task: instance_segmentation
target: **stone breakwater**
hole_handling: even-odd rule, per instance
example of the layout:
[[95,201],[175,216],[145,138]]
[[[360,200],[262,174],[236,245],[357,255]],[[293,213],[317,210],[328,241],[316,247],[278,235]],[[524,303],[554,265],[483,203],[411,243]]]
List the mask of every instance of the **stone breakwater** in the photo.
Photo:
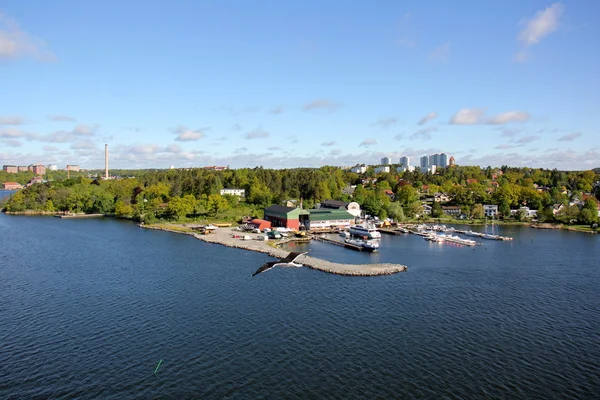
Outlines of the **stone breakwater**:
[[[220,228],[207,235],[201,235],[196,233],[183,231],[162,226],[148,226],[140,225],[142,228],[186,234],[208,243],[220,244],[229,247],[255,251],[267,254],[275,258],[284,258],[289,252],[280,248],[271,246],[265,241],[253,240],[242,240],[232,236],[241,233],[228,228]],[[297,260],[304,265],[313,269],[333,274],[353,276],[372,276],[393,274],[406,271],[407,267],[403,265],[387,263],[371,264],[348,264],[336,263],[309,256],[303,256]]]

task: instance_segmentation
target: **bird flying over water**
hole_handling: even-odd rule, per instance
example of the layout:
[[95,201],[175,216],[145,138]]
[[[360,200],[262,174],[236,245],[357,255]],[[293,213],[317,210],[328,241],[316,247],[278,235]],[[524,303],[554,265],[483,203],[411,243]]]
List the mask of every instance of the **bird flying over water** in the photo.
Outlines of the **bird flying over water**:
[[311,250],[304,252],[291,252],[284,258],[278,261],[268,262],[264,264],[257,270],[251,275],[254,276],[261,273],[273,268],[277,266],[288,267],[302,267],[303,265],[295,262],[296,259],[301,256],[306,254]]

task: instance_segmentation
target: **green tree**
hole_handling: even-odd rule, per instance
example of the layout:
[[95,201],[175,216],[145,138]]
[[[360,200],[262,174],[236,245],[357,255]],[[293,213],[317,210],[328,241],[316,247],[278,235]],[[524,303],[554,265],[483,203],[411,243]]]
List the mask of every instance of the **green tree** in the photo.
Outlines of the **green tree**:
[[444,213],[441,206],[439,202],[434,202],[431,212],[432,217],[437,218],[443,217]]
[[405,206],[409,205],[413,203],[419,199],[417,190],[413,186],[409,185],[405,185],[400,187],[396,194],[396,200]]
[[228,210],[230,206],[229,201],[219,194],[212,194],[208,196],[207,209],[213,212],[215,217],[217,217],[218,213]]
[[390,218],[397,222],[403,222],[406,218],[404,214],[404,211],[401,204],[398,202],[392,202],[388,205],[387,209],[387,213]]
[[472,210],[471,213],[471,217],[475,219],[483,219],[485,215],[483,205],[479,203],[474,205]]

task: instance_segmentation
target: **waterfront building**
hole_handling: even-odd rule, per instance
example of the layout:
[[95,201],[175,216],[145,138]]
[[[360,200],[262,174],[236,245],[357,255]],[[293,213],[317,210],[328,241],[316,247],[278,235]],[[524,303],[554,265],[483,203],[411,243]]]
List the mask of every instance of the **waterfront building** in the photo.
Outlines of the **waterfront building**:
[[355,216],[351,214],[347,211],[342,209],[336,209],[320,208],[318,209],[311,209],[307,210],[309,213],[309,230],[313,231],[316,230],[327,230],[335,228],[344,229],[349,229],[354,222]]
[[279,205],[272,205],[264,210],[264,220],[271,222],[273,227],[285,227],[298,230],[302,226],[308,226],[309,212],[300,208],[287,207]]
[[22,185],[16,182],[4,182],[3,184],[3,188],[6,190],[15,190],[22,189],[23,187]]
[[333,209],[344,210],[351,214],[355,217],[359,217],[361,214],[361,210],[360,205],[356,202],[346,202],[338,200],[326,200],[320,203],[319,209]]
[[486,217],[493,217],[498,215],[498,205],[483,205],[484,212]]
[[391,165],[392,163],[391,158],[389,157],[383,157],[381,160],[381,165]]

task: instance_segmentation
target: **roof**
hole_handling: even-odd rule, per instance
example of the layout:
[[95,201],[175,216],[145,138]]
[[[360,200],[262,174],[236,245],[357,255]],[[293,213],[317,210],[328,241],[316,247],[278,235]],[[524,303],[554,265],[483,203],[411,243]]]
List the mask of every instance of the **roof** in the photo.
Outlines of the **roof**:
[[282,206],[280,205],[272,205],[264,209],[265,217],[267,214],[287,217],[290,216],[295,216],[296,218],[300,215],[308,215],[307,211],[299,208]]
[[295,209],[294,207],[290,207],[278,205],[271,205],[264,210],[266,211],[270,211],[278,213],[284,213],[286,214]]
[[346,208],[349,203],[347,202],[342,201],[338,200],[326,200],[322,202],[321,203],[321,207],[324,208],[333,208],[337,209],[342,208]]
[[271,222],[263,219],[253,219],[249,222],[252,224],[258,226],[267,225],[267,227],[269,227],[271,226]]
[[324,209],[312,209],[308,210],[310,217],[309,217],[311,221],[336,220],[354,220],[354,216],[345,210],[335,209]]

